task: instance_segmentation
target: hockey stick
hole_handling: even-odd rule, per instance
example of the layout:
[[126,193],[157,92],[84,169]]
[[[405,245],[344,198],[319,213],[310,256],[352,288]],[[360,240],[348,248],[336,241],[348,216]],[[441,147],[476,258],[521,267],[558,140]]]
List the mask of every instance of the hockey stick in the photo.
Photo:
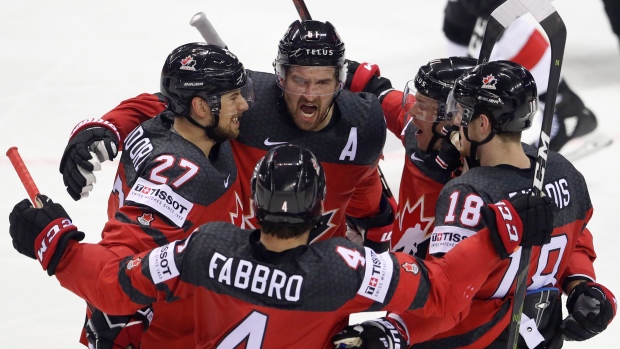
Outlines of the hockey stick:
[[223,48],[227,48],[226,44],[225,44],[204,13],[205,12],[199,12],[192,17],[189,24],[196,28],[207,43],[222,47]]
[[508,25],[518,18],[529,12],[528,11],[527,7],[523,5],[522,0],[507,0],[494,10],[488,20],[480,50],[478,61],[478,65],[489,61],[493,48],[495,44]]
[[301,19],[304,20],[312,20],[312,19],[307,8],[304,0],[293,0],[293,2]]
[[[547,91],[549,100],[555,101],[560,80],[560,75],[567,33],[563,20],[559,15],[550,0],[508,0],[492,12],[488,21],[478,61],[479,63],[488,62],[493,47],[498,38],[508,25],[517,18],[528,12],[539,22],[549,39],[551,47],[551,63]],[[527,278],[530,264],[531,252],[531,247],[522,247],[517,273],[512,313],[508,337],[508,348],[516,349],[518,345],[518,330],[520,323],[527,286]],[[550,140],[550,133],[553,119],[554,109],[548,106],[543,112],[543,119],[538,148],[535,175],[533,181],[533,195],[541,196]]]
[[42,201],[37,197],[40,193],[25,164],[18,151],[17,147],[12,147],[7,150],[6,154],[9,159],[28,194],[35,207],[39,208],[43,207]]

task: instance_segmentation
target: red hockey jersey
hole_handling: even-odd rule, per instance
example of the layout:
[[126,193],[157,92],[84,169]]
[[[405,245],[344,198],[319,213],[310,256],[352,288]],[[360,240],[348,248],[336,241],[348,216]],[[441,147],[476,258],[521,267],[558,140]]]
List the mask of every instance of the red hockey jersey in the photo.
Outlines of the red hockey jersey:
[[[155,301],[179,302],[188,297],[193,297],[197,348],[236,348],[241,344],[248,348],[332,348],[331,337],[346,325],[348,315],[354,312],[387,310],[411,312],[423,318],[436,315],[454,323],[464,316],[474,294],[500,260],[495,251],[487,228],[461,244],[446,257],[432,262],[425,262],[404,253],[378,253],[342,238],[333,238],[278,253],[266,250],[259,240],[261,232],[244,230],[227,223],[217,222],[204,225],[189,238],[134,256],[111,261],[84,263],[76,257],[89,252],[93,245],[71,243],[60,264],[85,279],[81,285],[61,283],[65,287],[110,314],[133,312]],[[411,333],[420,331],[414,327]]]

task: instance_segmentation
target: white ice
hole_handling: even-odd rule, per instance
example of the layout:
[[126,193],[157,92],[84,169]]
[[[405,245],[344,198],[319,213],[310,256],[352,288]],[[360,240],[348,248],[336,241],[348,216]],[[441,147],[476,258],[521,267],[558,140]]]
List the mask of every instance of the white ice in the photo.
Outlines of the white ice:
[[[41,191],[64,205],[78,227],[87,233],[87,241],[96,242],[106,218],[106,203],[117,163],[105,163],[90,197],[75,203],[65,191],[57,168],[71,128],[81,119],[100,116],[123,100],[141,93],[158,91],[160,69],[167,54],[180,44],[201,40],[197,31],[187,23],[196,12],[204,11],[231,50],[236,53],[249,69],[270,71],[279,40],[287,27],[298,16],[291,1],[262,0],[212,1],[189,1],[135,0],[131,1],[26,0],[3,2],[0,12],[0,151],[5,152],[10,146],[17,146]],[[598,256],[596,264],[598,280],[620,295],[620,272],[614,256],[620,239],[614,232],[618,228],[614,216],[620,189],[614,179],[620,145],[620,129],[613,120],[620,90],[620,47],[611,30],[601,1],[560,0],[555,3],[569,30],[564,66],[567,81],[599,118],[599,127],[615,138],[616,144],[574,164],[587,179],[595,212],[589,226],[594,235]],[[420,66],[431,59],[445,56],[445,40],[441,30],[445,1],[371,0],[347,1],[307,0],[309,9],[315,19],[332,21],[346,44],[348,58],[380,64],[382,75],[390,78],[396,88],[402,88]],[[44,273],[37,262],[23,257],[12,248],[8,230],[8,214],[15,203],[27,195],[6,157],[0,156],[0,171],[4,192],[0,212],[4,217],[3,234],[0,238],[0,266],[2,273],[0,288],[0,348],[82,348],[77,341],[84,318],[84,302],[59,286],[58,282]],[[398,189],[404,153],[396,137],[390,136],[386,145],[386,158],[381,165],[393,191]],[[604,333],[586,343],[566,343],[565,348],[609,348],[618,345],[619,319]]]

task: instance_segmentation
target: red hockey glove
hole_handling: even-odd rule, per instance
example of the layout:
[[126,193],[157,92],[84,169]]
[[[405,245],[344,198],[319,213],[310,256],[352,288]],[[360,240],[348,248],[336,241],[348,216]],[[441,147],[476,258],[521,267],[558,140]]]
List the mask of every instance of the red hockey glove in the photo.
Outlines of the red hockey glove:
[[133,315],[123,316],[114,316],[108,315],[89,305],[86,320],[84,327],[86,334],[86,338],[91,348],[100,349],[121,349],[132,348],[136,349],[141,348],[141,339],[143,334],[148,328],[153,318],[153,311],[150,306],[143,308]]
[[593,337],[607,328],[615,316],[617,309],[617,302],[615,296],[605,286],[592,282],[582,282],[573,288],[568,297],[566,305],[569,314],[562,322],[561,329],[564,339],[570,341],[582,341]]
[[519,194],[508,200],[502,200],[495,204],[490,204],[481,208],[484,223],[491,231],[491,238],[501,259],[506,259],[521,246],[541,246],[549,242],[553,228],[553,211],[556,206],[548,197],[541,197],[528,194]]
[[72,240],[82,241],[85,234],[77,230],[69,216],[61,205],[53,202],[44,195],[37,195],[45,205],[41,208],[34,208],[28,199],[23,200],[15,206],[9,216],[10,226],[9,230],[14,248],[20,253],[31,258],[38,260],[50,276],[54,274],[57,266],[68,244]]
[[364,63],[361,64],[355,61],[347,60],[347,79],[345,83],[345,87],[352,92],[367,92],[375,94],[381,102],[383,98],[389,91],[394,90],[390,80],[380,76],[380,70],[378,66],[374,64]]
[[63,181],[70,196],[76,201],[87,196],[92,189],[95,182],[95,177],[92,171],[97,171],[101,169],[101,162],[115,159],[117,154],[120,136],[114,125],[106,121],[98,119],[89,119],[83,121],[75,127],[63,154],[60,165],[59,170],[63,177]]
[[387,317],[366,321],[360,324],[348,326],[331,338],[335,348],[351,348],[380,349],[407,348],[408,338],[407,333],[401,325],[394,319]]

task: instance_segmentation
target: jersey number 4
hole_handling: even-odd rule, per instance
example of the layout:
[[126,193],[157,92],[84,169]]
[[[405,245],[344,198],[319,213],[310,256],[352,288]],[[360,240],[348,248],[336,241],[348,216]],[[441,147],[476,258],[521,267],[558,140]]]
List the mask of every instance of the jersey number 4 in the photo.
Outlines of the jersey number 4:
[[226,336],[216,347],[218,349],[234,349],[247,340],[245,349],[258,349],[262,348],[264,338],[268,319],[267,315],[261,313],[256,311],[253,311],[244,319],[230,332]]

